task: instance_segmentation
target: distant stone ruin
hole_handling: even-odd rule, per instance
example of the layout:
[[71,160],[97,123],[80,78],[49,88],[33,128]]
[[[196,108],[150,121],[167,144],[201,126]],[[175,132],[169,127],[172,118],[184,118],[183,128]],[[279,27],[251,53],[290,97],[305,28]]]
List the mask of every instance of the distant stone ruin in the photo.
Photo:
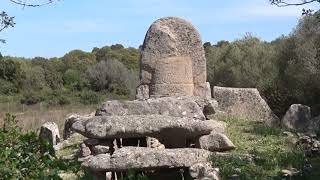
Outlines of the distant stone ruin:
[[150,97],[177,96],[190,96],[211,97],[210,87],[206,81],[206,59],[200,35],[193,25],[185,20],[175,17],[170,17],[157,20],[151,25],[147,33],[141,50],[140,73],[140,79],[141,83],[138,88],[137,99],[146,99]]

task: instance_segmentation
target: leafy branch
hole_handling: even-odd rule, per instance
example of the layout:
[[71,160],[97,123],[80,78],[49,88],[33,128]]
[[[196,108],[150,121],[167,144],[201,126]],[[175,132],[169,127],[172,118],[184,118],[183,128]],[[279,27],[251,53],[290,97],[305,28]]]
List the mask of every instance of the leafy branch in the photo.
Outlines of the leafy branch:
[[11,1],[13,3],[20,5],[24,7],[37,7],[49,4],[53,2],[55,0],[47,0],[46,2],[42,3],[28,3],[28,1],[26,0],[8,0]]
[[290,6],[298,6],[307,4],[315,2],[320,2],[320,0],[302,0],[295,2],[287,2],[283,0],[270,0],[271,4],[281,7]]

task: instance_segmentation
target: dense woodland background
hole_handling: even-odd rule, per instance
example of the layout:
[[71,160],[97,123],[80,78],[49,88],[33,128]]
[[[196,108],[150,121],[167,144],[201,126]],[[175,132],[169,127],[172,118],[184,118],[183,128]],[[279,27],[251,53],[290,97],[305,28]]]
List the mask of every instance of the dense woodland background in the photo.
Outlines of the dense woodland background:
[[[295,29],[288,35],[280,37],[271,42],[265,42],[249,33],[240,39],[230,42],[221,40],[216,44],[204,43],[207,60],[207,66],[208,80],[212,86],[247,87],[256,87],[267,101],[276,114],[281,116],[292,103],[301,103],[311,106],[315,116],[320,112],[320,18],[319,12],[309,16],[302,17]],[[60,106],[74,103],[91,104],[96,104],[108,98],[133,98],[138,81],[139,61],[140,50],[132,47],[126,48],[120,44],[99,48],[95,48],[90,52],[75,50],[69,52],[62,57],[49,59],[38,57],[31,59],[7,56],[3,57],[0,54],[0,103],[15,101],[27,105],[43,103],[49,106]]]

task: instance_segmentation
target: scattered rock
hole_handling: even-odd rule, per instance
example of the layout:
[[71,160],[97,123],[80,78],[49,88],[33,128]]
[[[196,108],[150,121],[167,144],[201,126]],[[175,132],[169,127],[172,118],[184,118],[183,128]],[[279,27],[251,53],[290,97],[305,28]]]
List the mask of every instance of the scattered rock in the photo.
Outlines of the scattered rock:
[[59,172],[58,176],[63,180],[67,180],[76,179],[78,178],[76,174],[68,172]]
[[158,149],[142,147],[124,147],[115,151],[111,156],[108,154],[101,154],[94,156],[92,156],[84,161],[81,166],[88,168],[93,171],[124,171],[129,168],[133,170],[155,170],[163,168],[189,168],[195,164],[203,162],[204,163],[208,162],[208,158],[212,153],[208,151],[200,149],[190,148],[168,149]]
[[97,145],[92,147],[92,151],[94,155],[99,154],[103,154],[111,152],[110,151],[110,147],[109,146]]
[[140,78],[141,84],[149,86],[151,96],[159,97],[160,96],[181,96],[181,95],[206,97],[210,92],[206,92],[208,87],[206,81],[206,61],[203,47],[199,33],[193,26],[192,24],[182,19],[175,17],[170,17],[157,20],[151,25],[146,35],[141,51]]
[[292,130],[301,131],[299,132],[304,132],[308,131],[308,127],[310,126],[311,122],[311,112],[310,107],[304,105],[298,104],[294,104],[289,107],[289,108],[281,121],[282,127]]
[[213,97],[218,101],[219,105],[219,110],[223,111],[231,115],[239,116],[239,117],[252,119],[257,121],[264,122],[269,125],[276,126],[280,126],[280,121],[278,117],[274,114],[264,99],[260,95],[257,89],[253,88],[237,88],[221,87],[215,86],[213,90]]
[[74,114],[70,115],[65,121],[63,135],[63,139],[66,140],[74,133],[71,129],[72,124],[79,119],[88,119],[93,117],[95,113],[93,113],[86,115],[82,115]]
[[221,178],[218,171],[215,170],[210,163],[198,163],[193,165],[189,168],[190,176],[195,180],[221,180]]
[[41,139],[48,140],[50,144],[55,145],[56,145],[60,142],[60,138],[59,129],[57,124],[53,122],[47,122],[41,126],[40,132],[39,136]]
[[161,143],[160,142],[158,139],[150,137],[147,137],[146,139],[147,143],[147,147],[152,148],[161,149],[165,149],[165,145]]
[[285,169],[281,171],[283,177],[292,177],[298,174],[300,172],[298,170],[294,168],[289,168],[291,169]]
[[205,120],[205,117],[202,110],[192,97],[164,97],[162,98],[157,98],[145,100],[123,101],[119,101],[115,100],[104,103],[101,108],[97,110],[96,115],[99,116],[114,116],[137,115],[165,115],[179,117],[186,117],[198,119]]
[[202,136],[198,139],[197,146],[199,148],[208,150],[214,152],[218,151],[219,152],[227,151],[232,150],[236,148],[234,144],[229,139],[226,135],[219,133],[215,133],[211,134]]
[[80,156],[82,157],[86,157],[90,155],[91,155],[91,151],[90,148],[83,143],[81,144],[80,145]]
[[147,136],[153,137],[160,138],[164,136],[172,136],[186,138],[190,137],[190,138],[202,135],[208,134],[214,129],[206,125],[203,121],[186,118],[182,118],[169,116],[162,116],[156,115],[140,116],[132,115],[130,116],[96,116],[90,119],[80,120],[72,124],[72,129],[81,134],[87,137],[92,138],[101,139],[124,138],[146,137]]

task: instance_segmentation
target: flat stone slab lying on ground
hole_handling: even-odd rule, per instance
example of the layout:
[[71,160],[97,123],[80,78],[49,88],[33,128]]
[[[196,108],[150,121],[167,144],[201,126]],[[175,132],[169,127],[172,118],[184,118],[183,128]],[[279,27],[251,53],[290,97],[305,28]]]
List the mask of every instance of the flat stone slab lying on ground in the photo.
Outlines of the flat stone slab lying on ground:
[[117,150],[110,156],[109,154],[100,154],[86,159],[82,164],[82,166],[88,168],[93,171],[124,171],[129,169],[138,170],[153,170],[165,168],[187,168],[193,165],[201,162],[205,163],[209,161],[209,156],[214,154],[211,152],[206,150],[193,148],[166,149],[158,149],[142,147],[125,147]]
[[72,125],[72,129],[81,134],[87,137],[92,138],[101,139],[124,138],[133,138],[150,136],[151,137],[174,136],[193,138],[202,135],[210,134],[210,133],[215,127],[207,125],[204,121],[187,118],[183,118],[170,116],[152,115],[143,116],[139,115],[133,115],[129,116],[96,116],[90,119],[79,120]]
[[123,101],[114,100],[112,101],[108,101],[102,105],[102,107],[96,111],[96,116],[110,116],[141,115],[165,115],[179,117],[186,117],[198,119],[205,120],[205,117],[203,113],[203,107],[205,103],[203,101],[202,103],[203,105],[198,104],[199,98],[185,97],[164,97],[160,98],[153,98],[145,100]]

